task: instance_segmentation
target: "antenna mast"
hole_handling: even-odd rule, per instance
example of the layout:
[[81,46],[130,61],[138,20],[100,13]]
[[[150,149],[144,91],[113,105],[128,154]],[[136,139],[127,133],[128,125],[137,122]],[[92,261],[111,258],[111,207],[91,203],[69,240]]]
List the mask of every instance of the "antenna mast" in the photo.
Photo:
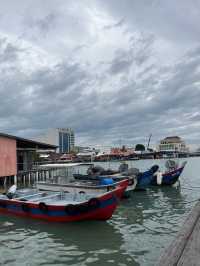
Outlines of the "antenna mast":
[[147,147],[147,151],[148,150],[150,142],[152,135],[151,133],[149,136]]

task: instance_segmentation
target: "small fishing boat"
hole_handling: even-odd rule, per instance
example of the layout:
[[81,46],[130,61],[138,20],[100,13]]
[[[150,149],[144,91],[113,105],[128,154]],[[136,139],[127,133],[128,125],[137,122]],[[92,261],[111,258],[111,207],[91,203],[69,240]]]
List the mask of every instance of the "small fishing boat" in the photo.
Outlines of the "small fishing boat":
[[106,171],[107,173],[108,171],[107,178],[111,178],[116,182],[120,180],[126,179],[129,178],[129,185],[125,191],[129,192],[133,190],[142,190],[147,188],[151,183],[153,179],[153,175],[158,171],[159,167],[158,165],[153,165],[149,170],[142,172],[138,171],[140,170],[136,168],[130,168],[128,169],[125,165],[121,167],[121,171],[111,174],[108,173],[111,172],[115,172],[112,170],[103,170],[102,167],[97,167],[99,166],[93,167],[96,169],[94,170],[93,171],[90,165],[89,169],[88,174],[84,175],[85,174],[74,174],[74,179],[84,181],[88,180],[92,181],[97,180],[101,180],[101,178],[106,176],[103,176],[102,177],[102,173],[105,175]]
[[61,191],[73,193],[85,194],[100,194],[105,193],[111,190],[112,190],[121,184],[126,178],[128,181],[128,185],[125,191],[124,192],[124,196],[128,196],[129,192],[135,189],[136,184],[136,179],[133,178],[135,177],[125,177],[121,176],[117,177],[115,175],[115,179],[114,181],[112,177],[101,177],[100,179],[96,180],[88,180],[76,181],[72,181],[68,183],[61,184],[52,182],[51,180],[42,182],[38,182],[35,184],[37,189],[45,191],[53,191],[57,192]]
[[[57,192],[62,191],[69,193],[74,193],[85,194],[83,193],[92,194],[100,194],[105,193],[111,190],[112,190],[124,182],[124,177],[121,181],[115,182],[114,182],[112,178],[103,178],[99,181],[93,180],[95,181],[85,180],[79,182],[77,181],[66,183],[59,184],[61,183],[55,183],[49,180],[50,181],[43,181],[38,182],[35,184],[37,189],[39,190],[48,191],[53,191]],[[127,183],[130,184],[130,178]]]
[[72,193],[62,192],[51,192],[53,191],[44,192],[32,189],[17,191],[12,191],[12,186],[10,191],[5,195],[0,195],[0,212],[12,214],[19,216],[28,217],[37,219],[41,219],[53,222],[67,222],[85,220],[105,220],[110,219],[112,215],[117,206],[122,195],[128,184],[128,180],[124,180],[114,189],[105,193],[97,195],[89,194]]
[[153,177],[151,184],[152,185],[153,185],[160,186],[158,185],[165,186],[170,186],[174,184],[178,181],[181,174],[182,173],[187,162],[185,161],[183,162],[181,166],[179,166],[176,162],[172,160],[168,160],[165,165],[166,169],[166,171],[162,173],[162,172],[159,171],[154,174]]
[[[119,171],[109,169],[105,170],[102,166],[94,166],[93,164],[75,163],[67,164],[45,164],[40,166],[41,169],[51,169],[62,168],[66,170],[71,169],[72,179],[70,176],[63,182],[56,180],[58,178],[51,178],[45,181],[36,182],[36,187],[41,190],[58,191],[62,190],[67,192],[86,193],[103,193],[110,190],[119,185],[119,182],[124,181],[122,180],[129,179],[128,185],[124,193],[125,196],[128,196],[129,192],[135,189],[137,181],[134,175],[131,176],[126,174],[124,171],[127,167],[122,164],[119,168]],[[78,166],[85,166],[89,164],[89,167],[86,174],[75,174],[74,171]]]

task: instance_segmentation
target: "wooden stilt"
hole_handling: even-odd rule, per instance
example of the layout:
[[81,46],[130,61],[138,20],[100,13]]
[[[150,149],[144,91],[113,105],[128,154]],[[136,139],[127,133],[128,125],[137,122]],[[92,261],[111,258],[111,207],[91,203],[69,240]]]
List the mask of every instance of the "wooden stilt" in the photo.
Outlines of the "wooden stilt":
[[17,177],[18,176],[14,175],[14,184],[17,185]]

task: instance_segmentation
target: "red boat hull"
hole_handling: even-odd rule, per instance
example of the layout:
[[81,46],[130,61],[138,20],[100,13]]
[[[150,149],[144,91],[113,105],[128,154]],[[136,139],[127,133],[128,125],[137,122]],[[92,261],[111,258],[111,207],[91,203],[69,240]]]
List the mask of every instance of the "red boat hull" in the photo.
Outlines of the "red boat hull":
[[0,212],[7,213],[19,216],[45,220],[52,222],[68,222],[86,220],[105,220],[110,219],[118,204],[128,184],[128,180],[124,180],[116,189],[100,196],[83,203],[74,205],[59,206],[51,205],[47,205],[41,202],[39,203],[27,202],[16,200],[9,200],[0,199]]

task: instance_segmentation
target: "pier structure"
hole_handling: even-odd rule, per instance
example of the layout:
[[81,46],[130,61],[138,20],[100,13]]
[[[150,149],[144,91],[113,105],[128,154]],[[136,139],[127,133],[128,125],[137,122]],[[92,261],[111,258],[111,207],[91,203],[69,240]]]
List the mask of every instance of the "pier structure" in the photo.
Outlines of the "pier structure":
[[16,176],[8,176],[4,178],[4,184],[2,184],[6,187],[12,184],[18,184],[24,186],[24,187],[29,186],[33,184],[38,181],[45,181],[51,179],[55,179],[59,177],[58,171],[59,169],[55,167],[55,168],[48,169],[44,168],[40,169],[39,165],[32,170],[26,171],[22,171],[18,172]]
[[47,178],[47,175],[52,173],[53,170],[51,171],[43,169],[39,169],[34,165],[35,161],[36,153],[37,150],[56,151],[57,146],[49,144],[43,143],[6,134],[0,132],[0,183],[5,185],[8,183],[17,183],[23,180],[30,180],[30,181],[34,178],[35,180],[43,178]]
[[200,201],[198,201],[192,210],[187,217],[184,223],[177,236],[169,246],[162,254],[157,265],[160,266],[189,266],[187,265],[200,266]]

